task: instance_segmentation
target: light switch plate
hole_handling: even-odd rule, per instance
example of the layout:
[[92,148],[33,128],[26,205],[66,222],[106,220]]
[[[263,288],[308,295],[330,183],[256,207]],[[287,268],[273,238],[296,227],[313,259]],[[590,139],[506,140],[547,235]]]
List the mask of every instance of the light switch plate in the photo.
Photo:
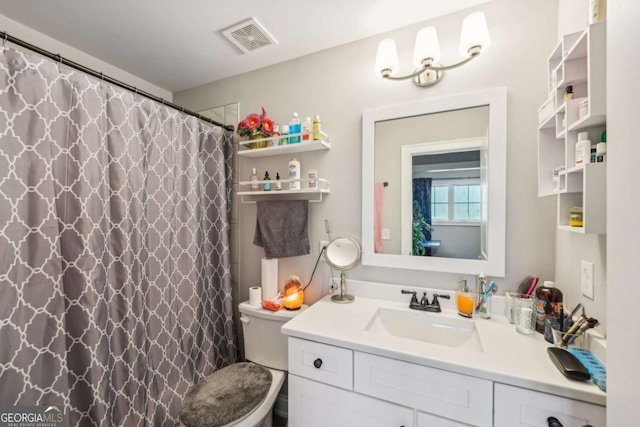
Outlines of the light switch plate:
[[382,231],[382,237],[381,235],[382,240],[389,240],[390,238],[390,229],[386,228],[383,228]]
[[594,298],[594,265],[593,263],[582,260],[581,265],[581,292],[584,296],[593,300]]

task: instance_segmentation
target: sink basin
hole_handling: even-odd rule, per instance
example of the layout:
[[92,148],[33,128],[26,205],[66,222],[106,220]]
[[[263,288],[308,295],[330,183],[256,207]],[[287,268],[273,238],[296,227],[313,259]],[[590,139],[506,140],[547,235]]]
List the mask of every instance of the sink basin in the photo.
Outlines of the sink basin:
[[440,313],[412,312],[383,308],[379,308],[364,329],[369,332],[451,347],[477,352],[483,352],[483,348],[473,320],[452,318]]

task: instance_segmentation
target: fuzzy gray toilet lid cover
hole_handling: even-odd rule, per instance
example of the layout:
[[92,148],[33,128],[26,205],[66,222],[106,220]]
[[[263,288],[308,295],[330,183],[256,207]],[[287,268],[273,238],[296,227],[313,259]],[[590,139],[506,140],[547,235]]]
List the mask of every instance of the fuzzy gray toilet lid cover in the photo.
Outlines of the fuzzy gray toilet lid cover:
[[254,363],[240,362],[226,367],[213,373],[192,388],[185,397],[180,414],[180,420],[186,427],[219,427],[232,422],[248,414],[264,400],[269,390],[272,380],[272,373],[267,369]]

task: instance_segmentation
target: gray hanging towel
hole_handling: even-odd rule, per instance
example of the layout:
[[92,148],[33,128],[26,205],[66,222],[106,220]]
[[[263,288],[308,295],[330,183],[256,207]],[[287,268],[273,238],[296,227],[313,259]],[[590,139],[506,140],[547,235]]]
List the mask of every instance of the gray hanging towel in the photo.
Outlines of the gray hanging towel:
[[257,219],[254,240],[254,244],[264,248],[266,256],[270,258],[279,258],[305,255],[310,253],[310,248],[308,232],[308,208],[309,202],[305,200],[283,200],[279,201],[257,201]]

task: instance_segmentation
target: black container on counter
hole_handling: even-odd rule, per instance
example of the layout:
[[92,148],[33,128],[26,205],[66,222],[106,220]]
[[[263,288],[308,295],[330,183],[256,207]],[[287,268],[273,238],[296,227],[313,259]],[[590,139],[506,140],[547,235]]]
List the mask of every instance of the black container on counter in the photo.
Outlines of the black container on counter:
[[544,333],[544,321],[547,316],[551,316],[560,319],[563,311],[563,295],[561,291],[555,287],[554,281],[545,281],[542,287],[536,288],[534,299],[534,312],[536,320],[536,330],[541,333]]

